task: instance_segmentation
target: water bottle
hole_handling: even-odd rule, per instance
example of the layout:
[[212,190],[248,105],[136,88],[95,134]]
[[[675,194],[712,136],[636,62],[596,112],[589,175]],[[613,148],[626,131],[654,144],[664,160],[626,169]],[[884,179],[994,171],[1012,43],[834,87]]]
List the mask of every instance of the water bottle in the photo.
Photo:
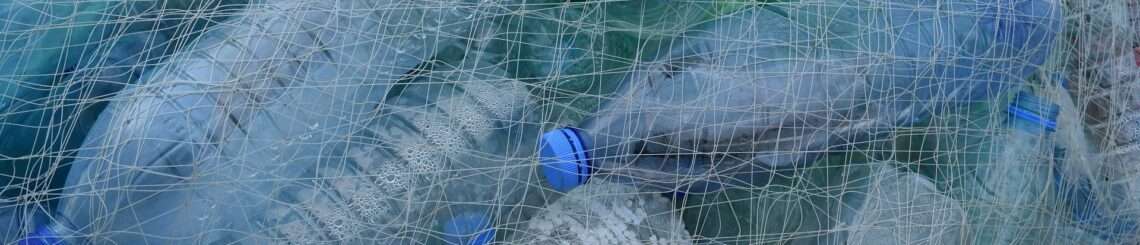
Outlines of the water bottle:
[[[546,178],[563,191],[598,177],[664,192],[711,192],[730,186],[764,185],[772,175],[792,174],[835,146],[867,141],[870,137],[898,126],[911,124],[928,115],[932,108],[952,107],[969,102],[991,99],[998,92],[1019,85],[1044,59],[1059,28],[1058,12],[1052,2],[1027,1],[1010,4],[1017,14],[991,4],[891,1],[907,8],[887,8],[892,20],[885,23],[861,19],[860,14],[847,12],[842,22],[859,21],[866,33],[829,34],[827,22],[803,26],[801,17],[836,18],[813,10],[752,7],[699,26],[672,41],[668,51],[634,70],[595,116],[580,123],[545,134],[542,153]],[[982,32],[956,29],[946,23],[969,23],[970,27],[979,22],[1015,27]],[[856,36],[873,41],[862,46],[832,40],[848,40]],[[873,5],[830,3],[824,9],[843,5],[859,10]],[[945,17],[931,16],[943,9],[975,12],[947,12]],[[879,53],[893,54],[892,58],[880,60]],[[978,49],[998,45],[1001,49]],[[904,32],[911,38],[897,38]],[[935,75],[924,73],[933,67]]]
[[[859,119],[838,120],[846,115],[858,114],[865,84],[854,65],[839,57],[810,58],[795,56],[801,42],[813,39],[812,35],[797,28],[785,17],[763,8],[752,8],[700,25],[670,42],[674,46],[654,60],[640,65],[622,80],[615,94],[604,99],[601,108],[592,116],[582,122],[546,133],[540,146],[545,175],[555,188],[564,191],[593,178],[604,178],[612,182],[632,184],[652,191],[697,193],[715,191],[727,186],[748,186],[754,183],[763,183],[774,174],[788,174],[812,161],[828,147],[833,136]],[[756,23],[764,23],[763,28],[756,29]]]
[[406,244],[427,241],[454,242],[487,241],[493,223],[510,223],[511,201],[525,197],[516,188],[542,186],[525,184],[529,170],[525,155],[533,154],[533,140],[539,132],[516,116],[526,110],[527,91],[490,66],[468,67],[439,79],[424,81],[422,65],[442,47],[459,44],[471,26],[447,20],[479,22],[498,7],[426,5],[409,8],[403,1],[286,1],[254,6],[241,16],[204,33],[195,47],[118,94],[94,125],[71,170],[58,208],[29,240],[57,239],[72,243],[303,243],[326,242]]
[[1041,97],[1025,92],[1019,92],[1007,108],[1007,127],[994,141],[995,150],[989,162],[984,162],[972,168],[972,174],[965,175],[959,190],[963,208],[967,210],[972,236],[975,243],[990,243],[1007,244],[1040,238],[1047,226],[1042,225],[1048,220],[1040,210],[1049,207],[1044,194],[1048,190],[1050,165],[1053,161],[1054,138],[1053,133],[1057,127],[1058,106]]
[[883,121],[906,125],[920,121],[942,110],[954,110],[956,104],[988,101],[995,97],[1019,86],[1041,66],[1054,48],[1054,41],[1060,34],[1062,26],[1061,4],[1055,0],[965,1],[903,0],[881,1],[854,1],[813,0],[795,4],[773,5],[812,33],[829,33],[825,38],[817,39],[819,45],[831,48],[827,52],[842,52],[850,50],[869,56],[868,79],[873,87],[871,97],[879,98],[879,102],[874,105]]

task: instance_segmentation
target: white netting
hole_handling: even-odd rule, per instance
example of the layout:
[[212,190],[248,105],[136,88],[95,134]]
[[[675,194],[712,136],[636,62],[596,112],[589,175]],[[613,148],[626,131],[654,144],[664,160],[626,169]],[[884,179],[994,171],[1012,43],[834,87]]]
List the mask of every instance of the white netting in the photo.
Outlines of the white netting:
[[1140,4],[1133,0],[857,0],[593,1],[457,0],[282,0],[62,1],[12,0],[0,5],[0,242],[149,243],[551,244],[995,244],[1128,244],[1140,242],[1140,162]]

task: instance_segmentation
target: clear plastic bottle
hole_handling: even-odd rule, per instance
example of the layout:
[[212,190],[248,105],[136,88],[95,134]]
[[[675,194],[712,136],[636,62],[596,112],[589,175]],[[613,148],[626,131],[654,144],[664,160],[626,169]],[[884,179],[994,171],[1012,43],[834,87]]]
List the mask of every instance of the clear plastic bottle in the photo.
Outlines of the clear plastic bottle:
[[[576,175],[563,178],[547,178],[566,185],[563,191],[590,178],[605,178],[612,182],[632,184],[655,191],[705,192],[718,190],[725,186],[746,186],[777,173],[776,169],[789,171],[812,161],[828,147],[831,135],[855,120],[831,120],[857,113],[865,85],[854,66],[830,56],[818,59],[794,56],[799,44],[814,37],[794,26],[788,18],[763,8],[750,8],[698,26],[670,42],[674,46],[655,60],[640,66],[625,77],[614,94],[601,101],[602,107],[591,117],[575,125],[545,134],[543,146],[556,146],[543,151],[547,173],[572,173]],[[755,29],[755,22],[765,22],[765,28]],[[750,40],[738,42],[722,42],[713,40]]]
[[474,4],[455,6],[458,2],[433,2],[411,7],[405,1],[283,1],[254,6],[241,16],[206,32],[195,46],[118,95],[100,117],[77,155],[57,211],[38,230],[51,235],[29,235],[28,240],[59,239],[75,244],[94,243],[315,243],[320,242],[406,244],[428,241],[450,242],[487,241],[492,226],[522,205],[513,202],[532,195],[521,189],[542,186],[527,184],[533,165],[527,161],[534,154],[533,141],[541,131],[519,117],[528,111],[529,91],[496,67],[472,65],[453,69],[416,69],[443,47],[463,44],[471,26],[446,20],[479,22],[501,8]]
[[[529,107],[529,92],[521,82],[503,78],[502,70],[492,67],[432,73],[397,87],[400,95],[389,97],[379,108],[378,117],[367,122],[367,126],[353,136],[360,139],[345,143],[344,160],[322,163],[302,174],[304,180],[284,181],[267,201],[281,202],[285,205],[261,204],[261,213],[244,213],[209,209],[200,214],[199,222],[230,227],[231,221],[219,221],[218,214],[265,216],[255,222],[268,233],[246,238],[258,242],[328,242],[406,244],[429,241],[451,244],[487,244],[496,238],[496,224],[520,213],[523,201],[539,206],[540,184],[527,183],[533,173],[527,157],[533,153],[533,139],[539,133],[538,124],[526,122],[522,115]],[[66,225],[66,212],[54,222],[40,228],[27,238],[48,241],[58,241],[90,232],[72,230],[73,224]],[[428,230],[437,235],[422,232],[405,234],[400,229]],[[122,232],[115,227],[108,227],[110,232]]]
[[[860,142],[887,129],[916,122],[936,109],[952,108],[965,103],[989,100],[1010,88],[1019,86],[1044,60],[1059,29],[1059,9],[1053,1],[1027,1],[1014,3],[978,4],[968,2],[886,1],[902,8],[836,1],[819,6],[812,4],[790,5],[786,8],[752,7],[697,26],[669,43],[671,47],[632,72],[595,116],[571,127],[547,134],[543,145],[558,145],[543,153],[550,179],[567,189],[590,178],[601,177],[658,191],[709,192],[728,186],[763,184],[773,175],[784,174],[813,162],[818,156],[836,146]],[[818,12],[835,10],[845,15],[832,16]],[[977,27],[981,21],[985,31],[958,28]],[[880,14],[890,16],[889,21],[879,22]],[[824,24],[804,19],[829,20]],[[857,26],[831,26],[832,22]]]

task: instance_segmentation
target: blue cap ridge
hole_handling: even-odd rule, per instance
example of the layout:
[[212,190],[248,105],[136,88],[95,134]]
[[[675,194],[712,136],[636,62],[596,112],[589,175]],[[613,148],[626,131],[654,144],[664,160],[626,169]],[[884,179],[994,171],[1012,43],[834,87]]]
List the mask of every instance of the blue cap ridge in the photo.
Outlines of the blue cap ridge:
[[543,169],[543,173],[549,184],[559,191],[565,192],[586,183],[592,174],[592,165],[586,143],[578,130],[571,128],[560,128],[544,133],[540,143],[540,161]]

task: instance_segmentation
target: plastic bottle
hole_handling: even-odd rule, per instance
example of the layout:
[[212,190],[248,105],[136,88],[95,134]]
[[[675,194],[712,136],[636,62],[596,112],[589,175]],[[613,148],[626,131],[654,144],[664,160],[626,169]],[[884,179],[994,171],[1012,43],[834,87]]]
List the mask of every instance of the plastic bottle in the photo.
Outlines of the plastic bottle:
[[901,0],[883,1],[847,1],[819,0],[812,3],[771,5],[782,10],[800,26],[812,33],[829,33],[826,37],[817,39],[818,45],[829,47],[829,53],[851,50],[868,56],[867,80],[872,84],[871,97],[879,98],[876,108],[883,121],[905,125],[918,121],[940,110],[954,110],[957,103],[984,102],[1019,86],[1043,64],[1053,49],[1054,40],[1059,37],[1063,24],[1061,2],[1056,0],[1029,1],[1025,0],[1005,1],[970,0],[964,1]]
[[[862,141],[886,129],[915,122],[937,108],[947,108],[966,103],[991,99],[999,92],[1019,85],[1043,62],[1059,29],[1059,11],[1053,2],[1041,1],[989,4],[893,1],[889,4],[914,5],[886,10],[893,19],[885,23],[862,20],[859,13],[840,16],[835,22],[867,24],[869,36],[844,36],[820,29],[830,24],[805,22],[801,17],[836,18],[808,10],[780,11],[770,8],[752,7],[699,26],[672,41],[671,50],[635,70],[592,119],[545,134],[543,155],[546,177],[562,191],[601,175],[613,181],[633,184],[656,191],[709,192],[728,186],[764,185],[773,174],[788,174],[810,163],[832,147]],[[1016,28],[984,31],[951,29],[954,25],[940,23],[976,23],[980,21]],[[863,46],[831,41],[855,37],[868,38],[877,46]],[[842,12],[878,7],[855,4]],[[928,16],[942,11],[927,11],[949,9],[945,17]],[[1005,5],[1025,15],[1004,12]],[[892,54],[892,58],[877,60],[880,53]],[[935,75],[925,73],[933,66]],[[977,48],[997,46],[999,50]]]
[[1030,241],[1041,238],[1043,233],[1050,228],[1044,225],[1047,219],[1041,211],[1050,206],[1045,197],[1050,178],[1049,173],[1053,159],[1054,139],[1053,133],[1057,126],[1056,120],[1059,112],[1059,106],[1025,91],[1017,94],[1007,109],[1009,127],[994,140],[995,154],[991,161],[980,163],[972,169],[972,173],[964,176],[958,193],[969,218],[973,243],[986,244],[992,243],[1001,244]]
[[[461,43],[470,25],[452,23],[432,25],[431,19],[457,20],[499,7],[449,6],[444,1],[409,8],[401,1],[286,1],[254,6],[239,17],[209,30],[193,48],[118,95],[99,118],[80,151],[68,179],[59,208],[40,229],[70,243],[306,243],[323,242],[403,244],[442,239],[454,242],[487,236],[490,224],[512,210],[509,197],[521,197],[526,192],[497,187],[526,187],[526,158],[535,149],[525,140],[537,138],[539,131],[514,116],[525,108],[526,91],[494,69],[452,72],[454,77],[396,85],[418,75],[415,69],[441,47]],[[444,101],[458,102],[446,108]],[[455,80],[471,83],[454,85]]]
[[[492,69],[439,73],[440,78],[418,79],[401,88],[401,95],[390,98],[383,106],[378,118],[367,127],[362,142],[349,143],[347,157],[350,163],[343,165],[325,163],[303,175],[322,179],[310,184],[286,182],[282,192],[272,199],[301,207],[299,212],[282,210],[274,205],[263,206],[266,218],[263,225],[273,231],[268,235],[291,242],[310,242],[329,241],[352,242],[412,243],[433,238],[423,234],[397,235],[400,228],[415,227],[435,230],[446,244],[487,244],[496,237],[495,220],[515,211],[514,207],[523,201],[529,172],[525,154],[530,152],[525,135],[537,135],[537,125],[521,121],[520,113],[526,109],[529,92],[518,82],[485,74],[502,75],[500,70]],[[28,237],[42,236],[46,239],[59,239],[75,233],[58,221],[38,230]],[[460,83],[428,82],[436,79],[464,82]],[[207,223],[216,217],[201,216]]]

